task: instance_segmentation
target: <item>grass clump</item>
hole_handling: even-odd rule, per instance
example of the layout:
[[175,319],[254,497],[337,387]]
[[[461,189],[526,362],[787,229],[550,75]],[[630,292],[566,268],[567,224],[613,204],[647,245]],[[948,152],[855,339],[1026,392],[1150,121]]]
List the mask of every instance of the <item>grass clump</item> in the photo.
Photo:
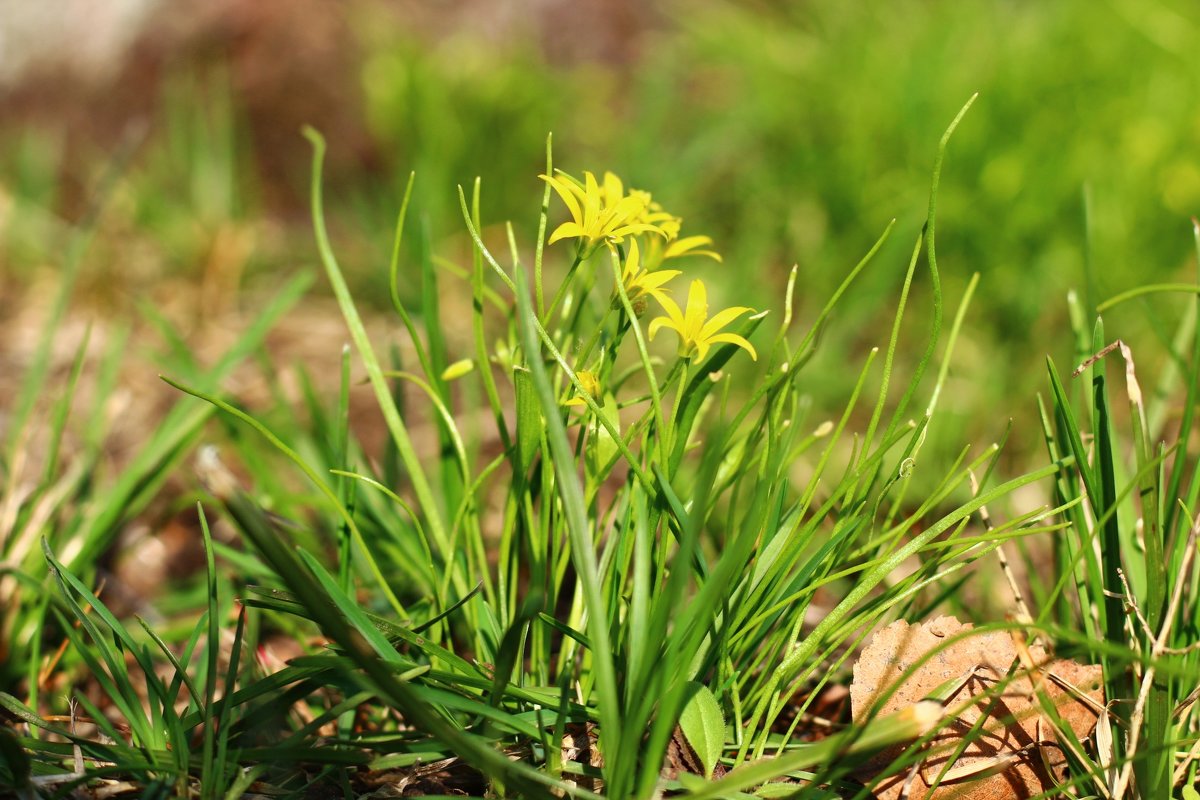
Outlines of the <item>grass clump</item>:
[[[1048,365],[1052,392],[1050,406],[1041,408],[1048,452],[1071,461],[1054,484],[1056,498],[1070,507],[1062,534],[1053,541],[1057,582],[1044,586],[1039,620],[1077,633],[1084,642],[1104,642],[1109,646],[1093,650],[1105,663],[1106,695],[1114,700],[1101,719],[1098,754],[1090,773],[1094,791],[1123,796],[1132,788],[1142,797],[1171,796],[1175,787],[1196,785],[1196,685],[1198,670],[1196,601],[1199,471],[1187,444],[1192,436],[1200,374],[1194,303],[1181,322],[1171,350],[1172,366],[1164,372],[1155,391],[1146,396],[1138,379],[1133,348],[1122,340],[1108,341],[1101,317],[1091,330],[1076,322],[1076,350],[1087,355],[1072,374],[1079,387],[1070,392],[1051,360]],[[1122,363],[1124,391],[1114,396],[1105,365],[1116,358]],[[1195,285],[1164,287],[1146,286],[1144,290],[1196,291]],[[1119,295],[1100,305],[1107,310],[1127,299]],[[1200,227],[1192,220],[1199,253]]]
[[[24,594],[8,624],[29,642],[0,702],[21,731],[0,740],[14,756],[5,779],[27,792],[118,779],[162,796],[290,793],[317,782],[347,797],[387,782],[421,792],[520,796],[739,797],[752,790],[816,797],[866,797],[875,778],[854,769],[883,747],[927,738],[955,721],[944,698],[812,736],[809,707],[844,676],[861,643],[881,622],[947,609],[969,617],[968,573],[1010,543],[1053,542],[1058,583],[1033,583],[1038,614],[1010,625],[1104,662],[1107,697],[1096,744],[1071,741],[1068,783],[1111,797],[1132,786],[1145,797],[1163,797],[1194,776],[1194,721],[1187,686],[1196,679],[1193,506],[1199,485],[1182,452],[1153,451],[1141,406],[1134,402],[1134,463],[1119,458],[1102,374],[1088,408],[1096,433],[1088,438],[1054,369],[1047,465],[1005,481],[995,477],[996,444],[936,466],[921,451],[935,429],[950,362],[976,283],[971,281],[943,340],[943,299],[937,257],[937,197],[942,158],[965,107],[941,139],[926,218],[906,262],[889,341],[864,356],[852,393],[834,419],[814,418],[806,371],[835,306],[893,235],[889,224],[802,334],[793,336],[795,269],[778,315],[735,305],[711,312],[702,268],[724,269],[712,239],[689,231],[649,193],[628,188],[614,175],[556,171],[548,145],[536,241],[522,246],[513,226],[485,227],[481,183],[458,195],[472,249],[465,265],[424,256],[414,271],[401,264],[411,179],[399,215],[389,274],[390,298],[412,353],[377,350],[326,232],[321,172],[325,143],[314,131],[312,204],[318,251],[354,346],[343,350],[332,403],[302,379],[306,418],[285,407],[249,411],[221,396],[224,369],[257,347],[272,313],[214,371],[182,370],[167,378],[185,397],[128,492],[106,491],[109,504],[154,488],[214,414],[226,428],[225,454],[206,447],[195,461],[203,490],[197,515],[207,554],[202,607],[172,644],[148,623],[126,624],[107,607],[89,562],[132,508],[108,505],[78,524],[56,524],[48,536],[2,538],[11,578]],[[108,705],[84,697],[65,715],[37,691],[42,642],[66,640],[61,670],[87,670]],[[351,401],[361,368],[388,436],[377,449],[351,435]],[[978,530],[985,509],[1021,488],[1053,482],[1054,502]],[[914,345],[903,338],[911,293],[923,266],[931,297],[926,337]],[[269,636],[309,643],[284,664],[268,657]],[[239,531],[244,550],[209,530],[216,517]],[[469,296],[469,321],[442,305],[454,294]],[[896,374],[897,352],[917,351],[909,376]],[[419,308],[401,302],[407,280],[419,284]],[[1200,368],[1181,358],[1190,400]],[[33,521],[38,502],[18,503],[17,519]],[[920,761],[914,748],[893,769]],[[670,293],[690,284],[682,307]]]

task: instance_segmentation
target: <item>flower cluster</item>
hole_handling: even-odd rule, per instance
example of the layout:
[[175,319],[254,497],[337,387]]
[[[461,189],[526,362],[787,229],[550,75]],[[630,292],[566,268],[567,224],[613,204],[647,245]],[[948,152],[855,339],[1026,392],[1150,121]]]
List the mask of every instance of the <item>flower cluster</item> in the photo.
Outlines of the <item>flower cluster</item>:
[[605,175],[605,187],[601,187],[591,172],[586,172],[584,184],[564,174],[557,177],[539,176],[552,186],[566,205],[572,218],[558,227],[549,238],[550,245],[564,238],[580,238],[585,255],[589,254],[602,244],[620,243],[628,235],[642,233],[662,233],[654,221],[647,221],[648,209],[645,198],[635,195],[624,196],[620,180],[610,173]]
[[563,201],[571,217],[550,233],[549,244],[572,237],[579,240],[579,259],[586,259],[604,245],[615,252],[625,251],[621,279],[625,292],[638,315],[644,313],[649,298],[653,298],[666,314],[651,321],[648,332],[651,339],[662,328],[672,329],[679,336],[679,358],[703,360],[714,343],[729,343],[745,349],[753,359],[758,358],[754,348],[744,337],[719,331],[751,309],[741,306],[724,309],[709,319],[706,287],[700,279],[694,279],[690,286],[686,308],[682,310],[669,294],[666,284],[683,273],[675,269],[659,269],[665,261],[686,256],[705,256],[721,262],[721,256],[713,250],[711,237],[701,235],[681,237],[682,220],[668,212],[645,191],[626,188],[620,178],[608,171],[599,182],[593,173],[585,172],[583,182],[559,171],[555,176],[541,175]]

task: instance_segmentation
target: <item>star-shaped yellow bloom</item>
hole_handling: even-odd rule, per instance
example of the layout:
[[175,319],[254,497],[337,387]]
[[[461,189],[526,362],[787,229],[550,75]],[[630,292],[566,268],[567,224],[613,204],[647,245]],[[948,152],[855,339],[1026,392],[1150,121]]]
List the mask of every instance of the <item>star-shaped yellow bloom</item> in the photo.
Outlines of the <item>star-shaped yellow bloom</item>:
[[[719,262],[723,259],[718,253],[711,249],[712,239],[707,236],[692,236],[680,238],[682,219],[666,211],[661,204],[655,201],[650,193],[639,189],[626,189],[620,178],[609,170],[597,186],[601,208],[612,208],[623,201],[633,198],[641,202],[641,211],[627,221],[632,225],[650,225],[658,236],[650,237],[644,264],[647,271],[654,271],[666,260],[690,255],[710,257]],[[558,180],[570,185],[576,196],[587,195],[587,186],[564,174]]]
[[553,187],[567,207],[572,218],[555,229],[548,240],[550,244],[565,238],[575,237],[584,240],[586,250],[591,251],[602,242],[609,243],[621,242],[626,236],[642,233],[661,233],[656,226],[642,220],[646,210],[644,198],[637,196],[623,196],[623,187],[614,174],[606,173],[604,190],[591,172],[586,172],[583,186],[565,176],[555,177],[544,175],[539,176]]
[[670,302],[670,298],[662,287],[672,279],[681,274],[680,270],[666,270],[650,271],[642,269],[638,241],[632,238],[622,273],[622,283],[631,304],[639,316],[644,312],[647,297],[653,297],[661,303]]
[[710,319],[708,315],[706,288],[701,280],[693,280],[690,286],[685,311],[681,311],[678,305],[668,297],[656,296],[667,315],[652,320],[648,329],[649,336],[652,340],[658,330],[664,327],[674,330],[679,336],[679,356],[704,360],[711,345],[719,343],[729,343],[745,349],[753,360],[757,359],[756,351],[744,337],[730,333],[719,333],[721,329],[743,314],[752,310],[747,307],[731,307],[718,312]]

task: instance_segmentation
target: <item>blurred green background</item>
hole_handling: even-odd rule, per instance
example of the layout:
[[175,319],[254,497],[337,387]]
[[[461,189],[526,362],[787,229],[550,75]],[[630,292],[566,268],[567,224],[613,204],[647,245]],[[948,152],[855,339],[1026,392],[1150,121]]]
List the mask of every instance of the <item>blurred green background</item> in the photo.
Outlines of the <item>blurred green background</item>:
[[[1016,405],[1031,415],[1046,353],[1072,358],[1065,297],[1075,287],[1088,305],[1143,282],[1195,280],[1190,219],[1200,207],[1200,5],[1152,0],[808,2],[576,2],[537,0],[514,4],[223,2],[201,15],[166,7],[147,14],[112,69],[86,79],[54,64],[8,84],[0,133],[0,288],[13,299],[62,260],[64,232],[86,215],[87,199],[124,145],[128,153],[85,267],[81,300],[123,315],[139,297],[199,318],[222,306],[239,307],[239,288],[273,285],[280,275],[316,262],[306,207],[309,155],[298,126],[309,122],[330,137],[329,212],[345,266],[369,301],[383,303],[391,228],[408,170],[417,170],[417,206],[435,252],[454,260],[466,250],[454,187],[482,176],[486,220],[512,220],[527,243],[535,230],[546,134],[554,134],[556,164],[572,172],[613,170],[685,218],[687,232],[712,234],[725,263],[701,266],[724,302],[779,310],[788,269],[799,264],[797,324],[803,328],[894,216],[897,232],[835,318],[812,391],[839,409],[866,347],[884,344],[907,258],[926,211],[932,162],[941,133],[973,92],[980,96],[951,144],[942,181],[938,246],[950,314],[972,272],[983,273],[946,400],[953,449],[977,435],[996,437]],[[1118,311],[1125,334],[1165,335],[1184,301],[1157,299]],[[912,308],[911,356],[920,354],[929,278],[921,272]],[[0,324],[18,316],[9,303]]]

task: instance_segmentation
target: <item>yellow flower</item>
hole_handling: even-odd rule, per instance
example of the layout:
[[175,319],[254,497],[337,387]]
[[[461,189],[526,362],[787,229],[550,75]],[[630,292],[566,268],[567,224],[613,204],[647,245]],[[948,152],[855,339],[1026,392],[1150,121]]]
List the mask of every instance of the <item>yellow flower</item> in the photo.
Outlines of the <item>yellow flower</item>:
[[659,329],[666,327],[675,331],[679,337],[679,357],[694,357],[698,360],[704,359],[710,347],[717,343],[730,343],[745,349],[755,361],[757,356],[753,346],[743,337],[730,333],[719,333],[720,329],[751,309],[747,307],[733,307],[722,310],[710,319],[708,315],[706,288],[701,280],[693,280],[689,289],[686,310],[681,312],[679,306],[668,297],[656,297],[668,315],[652,320],[648,329],[649,337],[653,338]]
[[[654,225],[666,239],[673,240],[678,236],[682,219],[666,212],[660,204],[653,200],[651,193],[641,190],[630,189],[629,196],[641,199],[644,205],[644,211],[639,221]],[[621,188],[618,180],[616,188]]]
[[652,272],[641,268],[639,246],[636,239],[632,239],[622,273],[622,282],[630,302],[639,316],[644,312],[647,297],[653,297],[662,303],[671,301],[662,287],[672,279],[681,274],[680,270],[661,270]]
[[572,219],[562,224],[551,235],[547,243],[552,244],[563,238],[574,237],[584,239],[587,252],[593,250],[600,242],[613,243],[622,241],[625,236],[647,232],[661,233],[655,225],[641,220],[646,210],[644,198],[636,196],[613,198],[624,191],[619,179],[610,172],[605,175],[606,188],[602,189],[591,172],[585,172],[585,183],[581,185],[568,177],[539,176],[553,187],[567,207]]
[[[603,403],[598,377],[593,372],[586,370],[576,370],[576,377],[588,395],[590,396],[599,404]],[[586,406],[586,403],[582,396],[576,390],[576,395],[563,403],[567,406]]]
[[[652,225],[662,238],[651,238],[644,265],[648,271],[653,271],[665,260],[689,255],[706,256],[720,262],[722,256],[710,249],[697,249],[712,247],[712,239],[707,236],[692,236],[679,239],[683,219],[668,212],[644,190],[630,189],[626,192],[623,182],[613,172],[606,172],[602,183],[598,187],[601,200],[605,207],[610,207],[627,198],[635,198],[641,201],[643,210],[632,222]],[[584,190],[577,183],[576,190]]]

